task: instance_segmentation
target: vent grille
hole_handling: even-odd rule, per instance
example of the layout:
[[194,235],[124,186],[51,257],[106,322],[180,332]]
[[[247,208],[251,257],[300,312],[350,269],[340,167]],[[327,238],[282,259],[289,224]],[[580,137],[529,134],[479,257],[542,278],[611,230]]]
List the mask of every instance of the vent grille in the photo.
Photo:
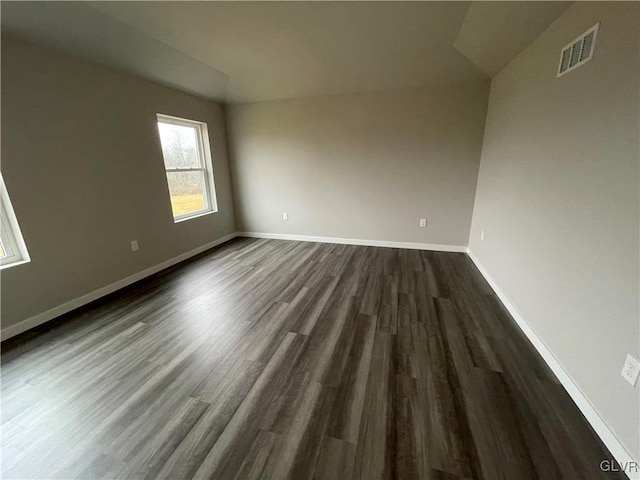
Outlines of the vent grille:
[[588,61],[592,58],[599,25],[598,23],[564,47],[561,53],[558,69],[557,78],[569,72]]

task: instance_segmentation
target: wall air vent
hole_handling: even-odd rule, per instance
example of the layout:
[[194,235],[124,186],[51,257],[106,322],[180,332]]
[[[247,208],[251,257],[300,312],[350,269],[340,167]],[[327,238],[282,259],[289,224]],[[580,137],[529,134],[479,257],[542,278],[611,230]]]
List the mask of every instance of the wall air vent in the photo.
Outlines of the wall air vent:
[[558,69],[557,78],[573,70],[583,64],[587,62],[592,58],[599,25],[599,22],[563,48],[561,54]]

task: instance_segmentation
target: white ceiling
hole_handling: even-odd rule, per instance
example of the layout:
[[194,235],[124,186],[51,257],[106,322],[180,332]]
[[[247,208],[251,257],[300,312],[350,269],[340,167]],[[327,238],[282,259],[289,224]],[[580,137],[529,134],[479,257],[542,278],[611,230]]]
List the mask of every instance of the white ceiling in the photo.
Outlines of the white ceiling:
[[505,67],[516,55],[522,51],[574,2],[567,1],[474,1],[469,8],[455,43],[455,47],[468,58],[481,70],[492,77]]
[[[474,32],[482,36],[482,14],[479,23],[475,17],[462,42],[464,55],[455,47],[470,2],[152,2],[127,1],[123,2],[2,2],[2,33],[41,43],[209,98],[229,102],[250,102],[482,80],[495,69],[495,58],[490,69],[484,68],[478,54],[468,47]],[[541,4],[536,13],[544,27],[559,15],[558,8],[545,8]],[[522,28],[510,28],[510,37],[517,37]],[[531,17],[512,15],[515,21],[528,21]]]

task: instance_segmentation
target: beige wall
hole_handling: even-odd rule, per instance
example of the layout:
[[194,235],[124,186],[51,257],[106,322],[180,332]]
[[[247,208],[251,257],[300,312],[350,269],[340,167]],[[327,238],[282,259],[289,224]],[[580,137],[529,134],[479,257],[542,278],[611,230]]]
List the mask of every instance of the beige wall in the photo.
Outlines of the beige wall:
[[[605,420],[634,456],[639,459],[639,388],[634,389],[619,375],[627,352],[640,359],[639,266],[639,39],[639,3],[605,3],[577,2],[493,80],[470,241],[472,251]],[[555,75],[561,48],[600,20],[601,24],[593,60],[557,80]],[[480,231],[485,230],[485,239],[480,241]]]
[[[58,53],[2,38],[2,172],[31,257],[31,263],[2,270],[2,329],[23,320],[235,231],[222,109],[219,105]],[[156,112],[207,122],[209,128],[219,211],[214,214],[176,224],[173,221],[156,125]],[[129,241],[139,240],[141,250],[132,253]]]
[[[477,83],[361,94],[339,95],[297,100],[278,101],[232,106],[229,115],[231,156],[238,225],[241,231],[467,246],[488,95],[488,82]],[[428,228],[419,228],[419,219],[427,217]],[[282,212],[288,212],[290,221],[283,221]]]

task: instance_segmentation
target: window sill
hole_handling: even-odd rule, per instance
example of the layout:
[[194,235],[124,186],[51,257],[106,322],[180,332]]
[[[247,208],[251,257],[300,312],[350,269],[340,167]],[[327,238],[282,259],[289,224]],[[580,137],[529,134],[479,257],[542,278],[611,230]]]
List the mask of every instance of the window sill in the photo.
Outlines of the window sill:
[[3,270],[12,267],[28,263],[31,261],[27,259],[22,259],[13,262],[0,265],[0,270]]
[[201,217],[217,213],[217,210],[209,210],[185,217],[178,218],[178,219],[174,218],[174,223],[179,223]]

